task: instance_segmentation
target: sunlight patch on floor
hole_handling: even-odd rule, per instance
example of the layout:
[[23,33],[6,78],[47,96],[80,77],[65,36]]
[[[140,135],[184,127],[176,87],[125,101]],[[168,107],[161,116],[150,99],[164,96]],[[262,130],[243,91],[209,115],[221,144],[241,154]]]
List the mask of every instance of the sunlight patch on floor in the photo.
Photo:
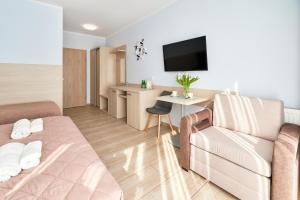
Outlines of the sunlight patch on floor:
[[[171,132],[169,128],[163,125],[161,128],[161,138],[157,141],[157,127],[150,128],[146,135],[145,132],[136,130],[127,125],[125,120],[117,120],[96,108],[88,106],[79,109],[80,113],[77,109],[68,109],[67,114],[72,117],[76,117],[75,124],[80,123],[80,128],[84,136],[88,139],[95,150],[108,169],[118,182],[124,192],[124,197],[126,200],[137,199],[161,200],[174,199],[182,200],[189,199],[209,199],[209,197],[217,197],[217,199],[231,199],[226,196],[232,196],[227,193],[213,184],[208,183],[206,179],[191,171],[187,172],[180,167],[178,160],[179,154],[179,150],[173,147],[169,142]],[[208,190],[205,186],[209,184]],[[84,115],[80,116],[83,111]]]

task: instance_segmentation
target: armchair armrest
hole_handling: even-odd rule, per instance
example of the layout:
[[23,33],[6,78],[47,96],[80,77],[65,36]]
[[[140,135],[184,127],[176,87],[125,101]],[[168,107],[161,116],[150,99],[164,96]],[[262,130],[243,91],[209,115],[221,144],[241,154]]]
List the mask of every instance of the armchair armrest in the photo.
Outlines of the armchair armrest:
[[186,116],[181,119],[180,128],[180,164],[182,168],[188,171],[190,167],[190,135],[206,128],[212,125],[212,111],[207,108],[199,112],[192,114]]
[[291,200],[297,199],[298,188],[299,164],[299,146],[300,130],[300,126],[293,124],[289,124],[287,123],[282,126],[278,137],[274,144],[274,148],[272,164],[272,186],[271,190],[272,200],[288,199]]

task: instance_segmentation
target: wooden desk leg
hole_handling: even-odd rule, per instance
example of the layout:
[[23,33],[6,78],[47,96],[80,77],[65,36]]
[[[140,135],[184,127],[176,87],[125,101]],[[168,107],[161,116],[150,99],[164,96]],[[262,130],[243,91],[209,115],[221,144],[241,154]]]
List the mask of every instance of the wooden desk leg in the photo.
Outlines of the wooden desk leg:
[[161,138],[160,137],[160,131],[161,119],[161,115],[158,115],[158,132],[157,139]]
[[[185,116],[185,109],[184,105],[181,104],[181,118]],[[180,133],[180,125],[178,128],[178,133]],[[180,118],[179,125],[181,120]]]
[[174,130],[173,127],[170,116],[168,113],[167,118],[168,116],[169,126],[172,132],[172,136],[174,134]]

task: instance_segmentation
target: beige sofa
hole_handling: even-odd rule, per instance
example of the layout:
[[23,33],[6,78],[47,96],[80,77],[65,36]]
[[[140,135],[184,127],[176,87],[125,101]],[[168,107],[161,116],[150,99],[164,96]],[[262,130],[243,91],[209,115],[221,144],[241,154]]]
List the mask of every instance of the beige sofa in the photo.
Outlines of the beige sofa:
[[182,168],[187,170],[191,169],[232,194],[241,199],[257,200],[264,199],[271,199],[276,200],[283,199],[288,200],[297,199],[299,151],[299,143],[300,127],[292,124],[284,124],[283,102],[274,100],[267,100],[256,98],[233,95],[227,95],[219,94],[215,96],[213,111],[206,109],[198,113],[186,116],[181,121],[181,138],[180,161]]

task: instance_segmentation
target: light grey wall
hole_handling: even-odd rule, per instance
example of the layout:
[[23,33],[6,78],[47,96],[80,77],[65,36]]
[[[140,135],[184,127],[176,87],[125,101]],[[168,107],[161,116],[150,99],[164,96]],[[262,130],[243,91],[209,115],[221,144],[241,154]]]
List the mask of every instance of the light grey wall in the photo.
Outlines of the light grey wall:
[[31,0],[1,0],[0,13],[0,62],[5,63],[40,64],[62,65],[62,55],[63,11],[61,7],[35,2]]
[[86,64],[87,64],[86,69],[87,75],[86,80],[87,100],[86,98],[87,103],[90,103],[90,50],[101,46],[105,46],[106,42],[106,38],[100,37],[84,34],[76,33],[74,32],[64,31],[63,36],[63,47],[65,48],[82,49],[87,50],[87,60]]
[[68,31],[64,31],[63,34],[63,44],[64,48],[84,49],[93,49],[97,47],[105,45],[106,41],[107,40],[103,37],[99,37],[91,35],[78,33]]
[[[118,46],[126,43],[128,48],[127,57],[127,82],[140,83],[141,79],[153,79],[155,84],[171,86],[176,86],[175,78],[176,72],[164,72],[162,45],[178,41],[205,35],[207,36],[208,65],[209,70],[205,72],[191,72],[202,79],[192,86],[196,88],[217,89],[222,90],[228,88],[234,89],[235,85],[240,90],[241,94],[268,98],[283,99],[286,107],[300,108],[300,0],[295,0],[207,0],[180,0],[161,12],[141,22],[118,34],[107,39],[107,45]],[[145,45],[148,50],[148,54],[143,61],[137,61],[134,52],[134,44],[144,37]]]

